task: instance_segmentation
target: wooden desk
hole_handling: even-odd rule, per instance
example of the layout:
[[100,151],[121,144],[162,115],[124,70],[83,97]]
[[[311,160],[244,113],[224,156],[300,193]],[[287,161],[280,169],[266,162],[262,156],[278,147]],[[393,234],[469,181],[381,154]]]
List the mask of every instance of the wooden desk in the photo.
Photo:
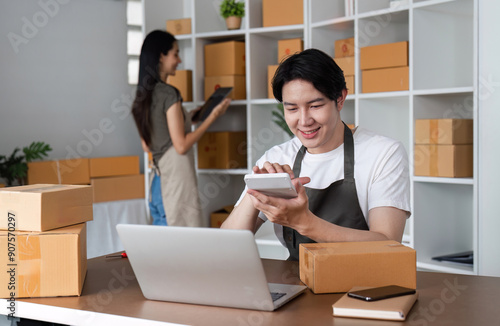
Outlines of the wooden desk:
[[[17,301],[17,314],[21,317],[75,325],[169,325],[164,322],[193,325],[247,325],[251,326],[276,325],[386,325],[395,326],[398,322],[341,318],[333,318],[331,305],[340,298],[342,294],[331,294],[315,295],[309,290],[273,313],[267,312],[153,301],[144,299],[127,259],[107,259],[100,257],[88,260],[88,272],[81,297],[40,298],[36,299],[21,299]],[[404,324],[417,325],[500,325],[500,316],[498,295],[500,291],[500,278],[424,272],[417,272],[417,282],[420,296],[409,317]],[[294,262],[271,260],[262,260],[269,282],[298,284],[298,264]],[[6,300],[1,300],[0,313],[5,314]]]

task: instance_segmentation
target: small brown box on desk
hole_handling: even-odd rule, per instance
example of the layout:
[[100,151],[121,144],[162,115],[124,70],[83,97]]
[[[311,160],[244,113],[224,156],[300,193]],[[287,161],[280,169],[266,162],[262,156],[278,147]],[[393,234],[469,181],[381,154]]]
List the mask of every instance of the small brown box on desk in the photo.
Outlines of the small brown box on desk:
[[395,241],[371,241],[367,242],[312,243],[299,244],[300,280],[305,284],[315,293],[333,293],[346,292],[355,286],[362,286],[375,287],[389,285],[396,285],[416,289],[416,251]]
[[90,184],[90,178],[89,159],[85,158],[80,158],[78,159],[56,160],[47,161],[29,162],[28,165],[28,170],[27,174],[28,184]]
[[205,95],[205,101],[209,99],[209,98],[218,88],[223,87],[233,87],[233,90],[229,93],[228,98],[236,100],[246,99],[246,81],[244,75],[228,75],[226,76],[211,76],[205,78],[205,85],[204,89]]
[[280,62],[285,59],[289,56],[299,52],[303,52],[303,40],[299,38],[296,38],[292,39],[287,39],[279,40],[278,43],[278,62]]
[[469,144],[473,143],[473,119],[417,119],[415,125],[415,144],[439,144],[448,145]]
[[[0,288],[0,298],[23,298],[69,296],[77,296],[81,294],[87,270],[86,223],[76,225],[43,232],[4,231],[0,231],[0,264],[3,271],[0,275],[0,284],[6,284]],[[16,251],[14,256],[8,255],[7,246],[11,247],[11,243],[15,243]],[[9,282],[14,283],[15,289],[8,289]],[[15,268],[10,264],[16,264]],[[10,241],[14,238],[15,242]],[[15,281],[11,282],[14,277]]]
[[191,34],[191,18],[183,18],[185,19],[167,20],[166,25],[166,30],[172,34],[175,35],[187,34]]
[[288,25],[292,25],[303,24],[303,0],[262,0],[262,15],[263,27],[267,27]]
[[192,70],[176,70],[175,76],[169,76],[167,82],[169,84],[173,86],[178,89],[182,97],[185,102],[193,102],[192,91]]
[[239,75],[245,75],[245,42],[229,41],[228,42],[224,42],[208,44],[204,46],[205,62],[204,60],[205,68],[205,77],[214,76]]
[[360,49],[360,69],[365,70],[386,68],[408,66],[409,59],[408,58],[408,41],[402,41],[404,42],[391,43],[379,45],[364,47]]
[[119,156],[115,157],[89,158],[90,172],[90,178],[106,177],[139,174],[140,172],[140,165],[138,156]]
[[375,69],[362,71],[362,93],[380,92],[399,91],[409,90],[409,67],[397,67],[395,68]]
[[206,132],[198,142],[198,169],[233,169],[246,168],[247,164],[246,141],[246,131],[241,132]]
[[0,229],[7,230],[12,225],[8,223],[8,216],[12,216],[15,220],[15,229],[18,231],[45,231],[85,222],[93,220],[92,189],[90,186],[76,185],[64,185],[38,184],[24,186],[1,188],[0,193]]
[[274,76],[279,65],[269,65],[267,69],[268,82],[267,87],[268,85],[268,98],[274,99],[274,97],[271,83]]
[[234,205],[227,205],[229,206],[225,206],[219,210],[215,211],[216,212],[211,213],[210,217],[211,225],[212,228],[220,228],[222,224],[227,218],[230,214],[234,208]]
[[354,42],[354,38],[346,38],[348,39],[344,39],[336,40],[334,44],[334,54],[335,58],[347,57],[354,56],[355,54]]
[[93,199],[95,203],[102,202],[136,199],[145,198],[145,183],[143,174],[137,174],[135,175],[117,176],[109,177],[95,178],[91,179],[91,183],[93,190]]
[[427,145],[423,144],[416,144],[414,150],[414,175],[419,176],[446,177],[454,178],[455,177],[473,177],[473,145],[441,145],[431,144]]

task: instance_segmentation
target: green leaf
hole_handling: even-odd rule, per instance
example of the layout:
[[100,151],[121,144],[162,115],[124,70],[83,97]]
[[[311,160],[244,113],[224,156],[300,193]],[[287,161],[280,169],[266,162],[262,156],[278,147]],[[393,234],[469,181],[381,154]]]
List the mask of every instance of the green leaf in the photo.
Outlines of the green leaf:
[[289,128],[284,117],[284,109],[282,103],[281,103],[279,104],[278,104],[276,109],[275,109],[271,112],[273,117],[274,117],[273,122],[277,125],[291,137],[295,136],[294,135]]
[[245,13],[245,3],[243,2],[237,2],[234,0],[223,0],[220,5],[220,13],[223,18],[227,18],[231,16],[242,17],[244,17]]
[[48,152],[52,150],[52,148],[47,144],[43,142],[33,142],[27,147],[23,147],[23,151],[25,155],[26,162],[30,162],[36,159],[42,159],[47,156],[48,156]]

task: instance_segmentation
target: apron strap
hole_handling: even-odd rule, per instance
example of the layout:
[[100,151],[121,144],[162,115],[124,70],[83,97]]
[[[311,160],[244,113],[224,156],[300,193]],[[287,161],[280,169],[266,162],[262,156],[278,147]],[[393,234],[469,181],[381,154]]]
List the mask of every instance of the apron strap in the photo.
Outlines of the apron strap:
[[[343,122],[344,128],[344,180],[354,181],[354,144],[352,132],[348,126]],[[297,179],[300,175],[302,161],[305,155],[307,149],[302,145],[298,152],[294,161],[293,170],[294,175]]]
[[344,126],[344,180],[354,181],[354,143],[353,136],[352,132],[348,126],[343,122]]
[[302,145],[297,154],[294,162],[293,169],[294,177],[297,178],[300,176],[301,166],[304,155],[305,157],[306,150],[305,146]]

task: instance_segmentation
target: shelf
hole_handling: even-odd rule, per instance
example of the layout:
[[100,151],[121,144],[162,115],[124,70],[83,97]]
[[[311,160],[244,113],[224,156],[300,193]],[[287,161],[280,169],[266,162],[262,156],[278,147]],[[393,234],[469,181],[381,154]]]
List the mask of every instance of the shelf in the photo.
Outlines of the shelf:
[[[240,29],[239,30],[219,31],[214,32],[198,33],[194,35],[196,38],[200,38],[208,40],[219,41],[221,41],[227,39],[235,39],[244,38],[245,34],[245,32]],[[237,36],[240,38],[235,38]]]
[[414,176],[413,179],[415,182],[426,183],[434,183],[453,184],[468,185],[472,185],[475,183],[474,182],[473,178],[450,178],[434,177],[418,176]]
[[450,88],[430,89],[414,90],[412,94],[418,96],[423,95],[441,95],[454,94],[471,93],[475,90],[474,89],[471,85],[470,87],[458,87]]
[[383,98],[387,98],[402,97],[409,96],[410,92],[408,91],[396,91],[394,92],[384,92],[364,93],[357,93],[357,97],[360,99],[370,99]]
[[380,16],[387,16],[396,13],[405,12],[409,10],[409,5],[404,5],[406,6],[401,6],[397,8],[389,8],[377,10],[361,13],[360,12],[357,16],[358,19],[370,18]]
[[446,273],[462,274],[469,275],[473,275],[475,274],[472,266],[467,265],[463,264],[458,264],[442,262],[432,261],[425,261],[417,260],[417,268]]
[[296,32],[297,33],[303,33],[304,29],[304,25],[302,24],[298,24],[300,25],[287,25],[283,26],[263,27],[253,28],[249,30],[250,35],[251,34],[256,34],[272,36],[278,36]]
[[349,24],[354,24],[355,18],[352,16],[348,17],[342,17],[318,22],[314,23],[311,24],[311,28],[332,27],[330,26],[338,25],[345,26]]

